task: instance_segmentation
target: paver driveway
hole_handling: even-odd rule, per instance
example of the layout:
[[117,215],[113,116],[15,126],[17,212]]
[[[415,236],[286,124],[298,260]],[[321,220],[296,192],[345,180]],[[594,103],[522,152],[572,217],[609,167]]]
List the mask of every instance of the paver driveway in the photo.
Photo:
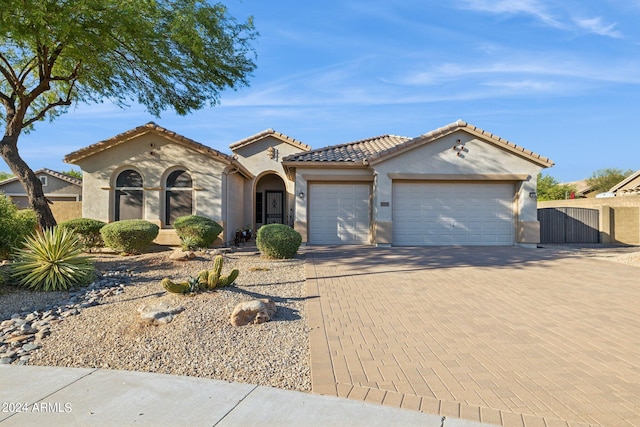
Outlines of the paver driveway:
[[306,249],[311,340],[312,391],[508,426],[573,426],[577,425],[640,426],[640,268],[546,249],[474,247],[388,248],[360,247],[310,247]]

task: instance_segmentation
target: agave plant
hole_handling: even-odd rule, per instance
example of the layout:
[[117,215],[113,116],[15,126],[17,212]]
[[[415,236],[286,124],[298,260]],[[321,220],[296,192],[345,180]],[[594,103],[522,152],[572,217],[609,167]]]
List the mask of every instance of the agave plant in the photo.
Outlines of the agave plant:
[[24,247],[16,252],[17,262],[13,264],[13,277],[18,280],[18,285],[36,290],[51,291],[67,290],[76,286],[81,286],[90,282],[93,277],[94,267],[92,262],[88,257],[81,255],[83,251],[83,246],[77,236],[63,228],[54,227],[26,238]]

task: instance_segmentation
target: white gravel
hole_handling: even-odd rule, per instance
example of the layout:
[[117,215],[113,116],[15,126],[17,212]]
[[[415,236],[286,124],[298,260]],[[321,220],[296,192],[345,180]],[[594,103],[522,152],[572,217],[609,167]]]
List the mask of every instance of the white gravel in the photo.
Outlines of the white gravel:
[[[304,262],[300,257],[290,260],[263,260],[257,252],[226,252],[223,274],[234,268],[241,270],[235,287],[184,296],[165,292],[159,283],[164,276],[176,281],[184,281],[190,276],[196,276],[201,269],[212,269],[214,254],[199,253],[196,259],[188,261],[170,261],[168,251],[127,257],[103,253],[96,257],[98,271],[105,271],[126,268],[134,273],[123,294],[107,297],[100,305],[83,309],[79,315],[68,318],[53,327],[50,336],[42,340],[41,348],[32,352],[28,365],[107,368],[205,377],[303,391],[311,390],[308,331],[305,308]],[[274,299],[278,309],[275,318],[265,324],[234,327],[229,322],[229,316],[238,302],[264,297]],[[155,305],[163,301],[186,309],[167,325],[150,325],[142,321],[137,310],[141,305]],[[54,299],[52,294],[21,292],[0,296],[3,319],[26,306],[38,305],[33,298]]]

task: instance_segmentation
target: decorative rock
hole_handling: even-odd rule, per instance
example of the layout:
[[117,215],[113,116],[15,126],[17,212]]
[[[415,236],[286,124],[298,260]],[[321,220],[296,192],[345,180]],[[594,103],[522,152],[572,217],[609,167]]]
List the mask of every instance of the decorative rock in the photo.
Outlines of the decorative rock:
[[22,346],[22,350],[29,352],[38,348],[39,348],[39,346],[35,344],[31,343],[27,343]]
[[274,302],[270,299],[255,299],[257,300],[246,301],[238,304],[235,308],[230,318],[230,323],[234,326],[241,326],[249,324],[260,324],[268,321],[275,315],[277,308]]
[[181,249],[177,249],[171,254],[169,258],[172,260],[183,261],[185,261],[196,258],[196,254],[192,251],[186,251]]
[[34,335],[18,335],[5,340],[6,343],[20,342],[25,341],[32,337]]
[[106,297],[123,293],[132,273],[125,266],[105,273],[88,287],[69,293],[65,299],[46,307],[21,307],[21,313],[13,313],[10,319],[0,319],[0,364],[27,364],[30,352],[42,346],[42,340],[51,334],[51,327],[67,317],[79,314],[82,309],[100,304],[101,300]]
[[175,315],[185,310],[182,306],[172,307],[166,302],[162,302],[155,306],[150,306],[144,305],[139,307],[138,310],[142,319],[148,323],[152,324],[163,325],[169,323],[173,320],[174,316]]

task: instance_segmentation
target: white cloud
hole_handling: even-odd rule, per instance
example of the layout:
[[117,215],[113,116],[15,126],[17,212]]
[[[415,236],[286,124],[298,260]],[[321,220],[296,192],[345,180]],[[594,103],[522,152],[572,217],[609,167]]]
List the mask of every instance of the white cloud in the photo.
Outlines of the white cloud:
[[502,0],[498,1],[492,0],[463,0],[463,8],[485,12],[499,14],[505,14],[512,15],[521,14],[530,15],[551,26],[561,28],[565,26],[551,14],[543,3],[537,0]]
[[614,29],[617,24],[605,24],[600,16],[593,18],[574,18],[574,22],[581,28],[595,34],[606,36],[614,38],[623,38],[622,33]]
[[[528,15],[545,24],[551,27],[568,31],[586,31],[592,34],[614,38],[622,38],[623,34],[619,31],[615,29],[617,23],[604,23],[604,19],[599,16],[589,18],[579,17],[574,15],[574,8],[569,5],[563,8],[559,8],[558,5],[545,0],[460,0],[460,7],[466,9],[495,14],[514,15]],[[584,3],[579,6],[585,7]]]

